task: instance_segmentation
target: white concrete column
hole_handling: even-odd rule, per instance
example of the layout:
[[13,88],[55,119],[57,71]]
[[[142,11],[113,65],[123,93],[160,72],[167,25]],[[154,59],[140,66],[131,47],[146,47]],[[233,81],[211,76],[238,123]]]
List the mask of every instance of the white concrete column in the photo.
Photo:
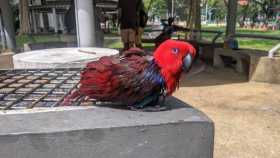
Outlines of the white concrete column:
[[1,14],[1,8],[0,10],[0,39],[2,47],[3,48],[7,47],[6,46],[6,41],[4,33],[4,27],[3,20],[1,16],[2,12]]
[[53,19],[52,17],[53,20],[54,28],[55,33],[58,33],[58,26],[57,19],[56,8],[52,8]]
[[64,19],[64,15],[62,14],[58,14],[58,22],[59,30],[62,30],[63,34],[66,30]]
[[44,29],[44,22],[43,17],[43,13],[39,13],[39,20],[40,24],[39,22],[41,28]]
[[31,14],[32,18],[33,30],[35,34],[38,33],[36,19],[35,12],[33,9],[31,13],[32,15]]
[[93,7],[93,0],[75,0],[75,5],[76,23],[76,27],[78,46],[81,47],[91,47],[96,46],[95,24],[94,10]]
[[3,31],[5,36],[7,47],[7,48],[11,49],[15,49],[16,47],[15,33],[13,21],[13,16],[12,12],[11,7],[9,4],[9,0],[0,0],[0,8],[3,21]]

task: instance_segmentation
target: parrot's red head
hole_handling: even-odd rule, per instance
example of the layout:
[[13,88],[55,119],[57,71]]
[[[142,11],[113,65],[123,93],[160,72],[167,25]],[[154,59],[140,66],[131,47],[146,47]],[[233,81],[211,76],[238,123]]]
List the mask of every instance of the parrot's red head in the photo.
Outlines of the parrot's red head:
[[188,70],[190,69],[193,59],[195,58],[196,52],[195,48],[190,44],[186,42],[174,40],[169,39],[171,40],[167,40],[160,45],[155,51],[153,56],[154,56],[155,61],[161,69],[161,74],[165,80],[166,85],[168,94],[172,94],[176,89],[177,86],[178,88],[179,80],[180,76],[183,70],[189,71]]

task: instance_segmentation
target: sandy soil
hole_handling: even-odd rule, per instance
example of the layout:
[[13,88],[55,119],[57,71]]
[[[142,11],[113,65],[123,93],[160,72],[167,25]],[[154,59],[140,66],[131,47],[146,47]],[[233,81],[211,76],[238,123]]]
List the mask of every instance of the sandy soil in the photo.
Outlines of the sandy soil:
[[211,67],[207,67],[204,71],[196,75],[190,76],[184,75],[181,84],[181,88],[173,95],[207,114],[215,123],[215,143],[214,158],[280,158],[280,152],[280,85],[272,84],[249,82],[247,81],[246,77],[239,74],[230,69],[216,69]]

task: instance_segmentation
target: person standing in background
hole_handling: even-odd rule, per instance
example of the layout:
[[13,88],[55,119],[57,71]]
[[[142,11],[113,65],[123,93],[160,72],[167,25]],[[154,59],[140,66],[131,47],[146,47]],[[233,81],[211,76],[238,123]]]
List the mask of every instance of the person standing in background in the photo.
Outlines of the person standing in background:
[[119,0],[118,5],[119,22],[120,26],[121,33],[121,37],[123,44],[123,51],[125,51],[132,47],[135,47],[136,45],[136,35],[138,27],[138,14],[137,10],[138,6],[142,0]]
[[145,10],[144,4],[142,0],[140,0],[138,6],[137,10],[138,16],[138,28],[136,34],[136,47],[141,48],[141,50],[143,46],[142,45],[142,35],[144,31],[144,27],[146,26],[148,20],[148,16]]

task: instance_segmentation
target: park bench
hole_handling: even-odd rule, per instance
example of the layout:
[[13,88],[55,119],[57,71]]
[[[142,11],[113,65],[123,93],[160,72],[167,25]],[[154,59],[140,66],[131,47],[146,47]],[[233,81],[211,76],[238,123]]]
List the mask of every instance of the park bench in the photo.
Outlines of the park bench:
[[[237,72],[247,74],[251,77],[252,71],[259,58],[266,56],[267,56],[268,52],[266,51],[247,49],[236,49],[234,50],[232,49],[216,48],[214,52],[214,56],[213,65],[217,67],[232,66],[234,67]],[[235,34],[230,37],[230,38],[234,38],[238,37],[243,38],[255,38],[273,40],[279,40],[280,42],[280,37],[262,35],[246,34]]]
[[241,49],[234,50],[232,49],[220,48],[216,48],[214,52],[214,56],[213,65],[216,67],[233,67],[237,72],[245,74],[250,74],[251,70],[250,69],[257,59],[259,58],[267,55],[267,53],[268,52],[259,50]]

